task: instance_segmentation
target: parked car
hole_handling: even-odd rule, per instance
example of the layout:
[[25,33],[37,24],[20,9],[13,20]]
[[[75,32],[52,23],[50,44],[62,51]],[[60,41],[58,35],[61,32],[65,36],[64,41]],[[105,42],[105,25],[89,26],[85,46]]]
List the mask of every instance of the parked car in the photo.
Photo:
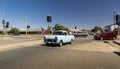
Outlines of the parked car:
[[77,37],[79,36],[86,37],[88,36],[88,33],[86,32],[74,32],[73,35]]
[[95,35],[96,34],[92,32],[88,33],[91,35]]
[[74,36],[73,35],[69,35],[67,31],[59,30],[57,30],[53,32],[53,35],[50,35],[44,36],[44,41],[46,45],[55,44],[59,45],[60,46],[61,46],[65,43],[71,43],[72,44],[74,40]]
[[113,40],[117,38],[116,34],[112,33],[103,33],[101,34],[96,35],[95,34],[94,39],[107,40],[111,40],[112,39]]

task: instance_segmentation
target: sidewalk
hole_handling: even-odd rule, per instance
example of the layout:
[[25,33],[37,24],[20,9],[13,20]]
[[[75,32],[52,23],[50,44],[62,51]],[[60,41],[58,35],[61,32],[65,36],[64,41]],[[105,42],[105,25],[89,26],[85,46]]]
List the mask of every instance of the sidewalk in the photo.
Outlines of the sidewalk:
[[115,40],[112,42],[118,45],[120,45],[120,40]]
[[[107,43],[105,43],[102,41],[91,41],[93,42],[84,43],[80,45],[72,47],[69,47],[69,49],[76,50],[84,51],[93,52],[104,52],[109,53],[119,50],[117,48],[113,47]],[[67,49],[68,49],[68,48],[67,47]]]
[[112,42],[119,45],[120,45],[120,36],[117,36],[117,39]]

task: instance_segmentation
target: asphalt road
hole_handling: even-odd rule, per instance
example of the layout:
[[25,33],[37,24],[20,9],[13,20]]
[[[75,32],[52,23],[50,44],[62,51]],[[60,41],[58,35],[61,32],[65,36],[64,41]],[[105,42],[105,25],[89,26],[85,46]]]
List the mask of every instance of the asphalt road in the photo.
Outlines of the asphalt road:
[[0,55],[0,69],[120,69],[120,58],[119,53],[105,52],[101,52],[85,51],[71,49],[78,46],[82,44],[92,42],[93,40],[89,38],[77,38],[74,42],[74,44],[67,44],[62,47],[46,46],[44,44],[40,45],[38,45],[27,47],[11,50],[5,52],[1,52]]

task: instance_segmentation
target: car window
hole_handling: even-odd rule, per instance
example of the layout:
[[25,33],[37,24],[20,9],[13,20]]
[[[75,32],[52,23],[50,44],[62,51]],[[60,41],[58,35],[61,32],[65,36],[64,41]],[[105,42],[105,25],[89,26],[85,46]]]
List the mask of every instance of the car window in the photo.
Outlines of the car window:
[[54,32],[53,35],[63,35],[63,32]]

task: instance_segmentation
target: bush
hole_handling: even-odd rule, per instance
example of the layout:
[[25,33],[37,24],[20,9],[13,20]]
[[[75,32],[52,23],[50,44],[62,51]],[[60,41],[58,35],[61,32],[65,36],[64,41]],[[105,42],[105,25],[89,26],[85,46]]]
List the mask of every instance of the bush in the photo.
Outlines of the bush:
[[10,34],[15,35],[19,35],[19,29],[17,28],[11,28],[10,32],[9,30]]
[[56,29],[54,30],[64,30],[68,31],[68,28],[64,27],[63,25],[57,24],[56,24],[54,28]]

